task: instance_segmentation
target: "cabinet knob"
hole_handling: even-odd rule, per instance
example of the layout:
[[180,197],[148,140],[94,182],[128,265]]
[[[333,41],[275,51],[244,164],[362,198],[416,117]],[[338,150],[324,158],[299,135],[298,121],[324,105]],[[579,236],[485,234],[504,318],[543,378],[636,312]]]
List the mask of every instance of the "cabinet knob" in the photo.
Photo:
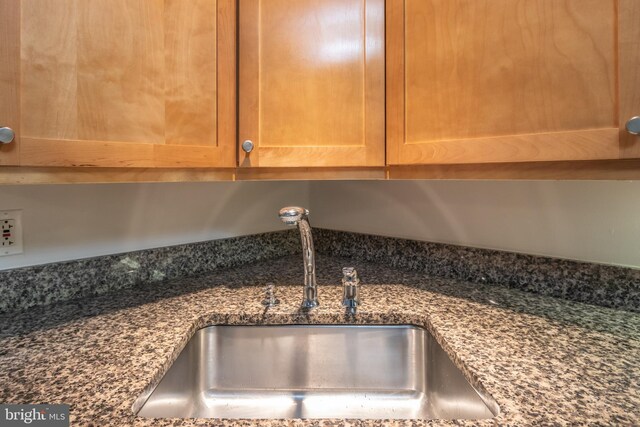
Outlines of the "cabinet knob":
[[626,124],[626,128],[627,132],[633,135],[640,135],[640,116],[635,116],[628,120]]
[[242,148],[244,152],[249,153],[253,151],[254,147],[254,143],[250,140],[245,140],[242,144]]
[[15,133],[11,128],[7,127],[0,127],[0,144],[8,144],[12,142],[15,138]]

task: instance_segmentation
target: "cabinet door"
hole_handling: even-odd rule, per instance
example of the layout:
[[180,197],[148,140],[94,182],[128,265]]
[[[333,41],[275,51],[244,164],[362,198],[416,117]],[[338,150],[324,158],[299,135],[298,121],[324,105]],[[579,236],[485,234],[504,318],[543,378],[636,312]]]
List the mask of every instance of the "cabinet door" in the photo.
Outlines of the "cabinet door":
[[240,149],[240,166],[268,167],[363,166],[381,166],[385,164],[384,142],[384,0],[239,0],[239,50],[239,145],[249,139],[256,147],[248,154]]
[[0,74],[0,90],[6,95],[9,87],[20,88],[11,94],[13,118],[0,109],[0,124],[11,119],[18,135],[14,149],[20,153],[4,163],[37,166],[158,167],[235,167],[235,89],[235,33],[236,9],[234,0],[0,0],[3,55],[13,72]]
[[[387,131],[389,164],[439,164],[614,159],[626,156],[623,140],[628,138],[620,128],[624,116],[636,109],[635,115],[640,115],[640,85],[638,70],[639,0],[404,0],[387,2]],[[628,56],[625,75],[618,66],[618,47],[626,40],[635,57]],[[620,97],[629,99],[623,108]],[[640,139],[626,143],[640,145]]]

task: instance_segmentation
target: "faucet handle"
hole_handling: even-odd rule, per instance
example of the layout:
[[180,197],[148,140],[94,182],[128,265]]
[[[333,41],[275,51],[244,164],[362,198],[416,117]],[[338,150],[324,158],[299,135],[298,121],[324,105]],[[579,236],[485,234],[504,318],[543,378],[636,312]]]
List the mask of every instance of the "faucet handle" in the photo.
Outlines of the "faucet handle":
[[342,281],[343,287],[343,300],[342,305],[346,307],[353,308],[357,307],[360,303],[358,292],[360,280],[359,280],[357,272],[354,267],[344,267],[342,271],[343,273],[343,277]]
[[274,289],[274,285],[272,284],[267,284],[264,289],[265,291],[265,298],[262,302],[262,306],[263,305],[267,307],[272,307],[277,305],[281,302],[275,297]]

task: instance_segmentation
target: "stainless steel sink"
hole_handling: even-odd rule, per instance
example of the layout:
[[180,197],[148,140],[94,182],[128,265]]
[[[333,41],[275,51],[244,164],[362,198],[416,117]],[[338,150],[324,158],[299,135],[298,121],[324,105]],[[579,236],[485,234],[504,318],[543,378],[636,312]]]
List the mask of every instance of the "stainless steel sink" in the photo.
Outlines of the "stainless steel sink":
[[197,331],[137,414],[144,417],[256,419],[279,418],[421,419],[482,419],[494,417],[498,410],[495,402],[482,398],[463,376],[427,330],[413,326],[212,326]]

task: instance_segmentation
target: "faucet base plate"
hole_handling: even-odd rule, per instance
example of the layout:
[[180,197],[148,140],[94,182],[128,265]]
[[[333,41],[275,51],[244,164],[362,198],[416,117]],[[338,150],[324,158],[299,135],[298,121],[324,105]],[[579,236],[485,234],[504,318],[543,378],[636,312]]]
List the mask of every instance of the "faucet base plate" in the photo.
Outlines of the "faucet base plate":
[[319,306],[319,302],[316,300],[304,300],[302,304],[302,308],[307,308],[305,309],[314,308],[318,306]]

